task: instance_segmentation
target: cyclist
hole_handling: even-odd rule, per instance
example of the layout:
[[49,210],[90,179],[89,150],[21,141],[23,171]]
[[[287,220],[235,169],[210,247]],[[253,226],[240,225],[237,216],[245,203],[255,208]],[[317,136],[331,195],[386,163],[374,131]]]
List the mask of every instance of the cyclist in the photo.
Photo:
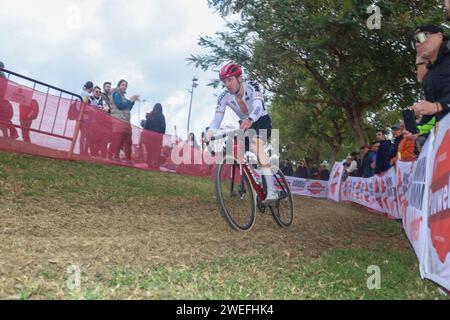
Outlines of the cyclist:
[[[270,139],[271,135],[272,123],[264,104],[263,97],[257,82],[253,81],[243,81],[242,70],[240,66],[234,63],[229,63],[222,68],[219,73],[219,77],[226,89],[223,93],[219,96],[215,116],[206,134],[208,138],[212,137],[219,128],[223,120],[227,105],[234,111],[241,121],[240,130],[244,130],[252,129],[256,131],[256,135],[252,141],[251,150],[257,155],[267,186],[267,195],[265,202],[277,201],[278,197],[275,186],[274,177],[271,169],[269,157],[264,149],[264,138]],[[260,130],[267,130],[267,137],[260,135]]]

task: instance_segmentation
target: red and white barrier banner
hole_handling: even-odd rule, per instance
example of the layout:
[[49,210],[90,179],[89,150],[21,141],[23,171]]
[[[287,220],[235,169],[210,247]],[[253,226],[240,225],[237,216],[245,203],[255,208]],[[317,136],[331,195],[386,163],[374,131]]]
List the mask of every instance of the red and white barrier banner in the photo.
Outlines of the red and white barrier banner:
[[328,187],[329,181],[310,180],[299,178],[286,176],[286,179],[290,187],[291,191],[293,195],[307,196],[317,198],[328,198]]
[[408,192],[411,185],[413,173],[414,166],[415,162],[405,162],[397,161],[396,166],[396,174],[397,194],[397,198],[399,214],[400,218],[405,221],[407,215],[408,201]]
[[408,202],[407,212],[403,222],[405,232],[414,250],[419,261],[419,267],[421,275],[424,276],[425,272],[424,259],[426,247],[427,219],[428,188],[430,180],[430,166],[433,148],[434,135],[432,132],[424,146],[418,159],[415,163],[412,171],[411,184],[409,188],[407,196]]
[[391,168],[390,170],[381,175],[377,175],[373,177],[374,181],[375,195],[375,199],[379,207],[378,211],[385,213],[392,219],[401,219],[398,208],[397,190],[396,173],[395,168]]
[[450,203],[449,199],[450,177],[450,118],[447,117],[440,122],[440,129],[437,134],[433,152],[428,167],[429,179],[425,193],[428,199],[424,206],[426,216],[424,223],[426,231],[425,266],[425,277],[436,282],[446,288],[450,289]]
[[[294,177],[289,176],[285,176],[287,182],[289,186],[292,195],[305,196],[316,198],[321,198],[326,199],[328,196],[328,187],[329,183],[328,181],[312,180]],[[254,175],[257,182],[262,183],[261,176],[261,170],[253,170],[252,171]]]
[[32,100],[33,94],[33,90],[25,87],[23,86],[17,85],[13,82],[7,82],[6,87],[3,98],[11,102],[14,102],[25,105],[30,105]]
[[330,178],[329,183],[329,187],[328,198],[334,201],[339,202],[340,200],[340,194],[342,177],[344,172],[344,169],[343,162],[336,162],[333,167]]

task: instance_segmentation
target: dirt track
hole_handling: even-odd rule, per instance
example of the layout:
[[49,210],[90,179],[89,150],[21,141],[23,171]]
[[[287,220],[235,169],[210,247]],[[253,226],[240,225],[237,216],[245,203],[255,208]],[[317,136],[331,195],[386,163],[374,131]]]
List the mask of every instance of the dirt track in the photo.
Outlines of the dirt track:
[[[270,255],[276,258],[317,257],[325,250],[335,247],[360,247],[369,248],[383,243],[389,247],[408,247],[408,241],[401,235],[388,236],[382,233],[368,232],[366,226],[368,222],[384,218],[347,205],[333,203],[328,201],[296,197],[295,202],[296,215],[294,225],[286,230],[280,229],[269,215],[258,214],[255,226],[250,233],[238,233],[230,230],[219,214],[213,201],[198,203],[184,199],[176,199],[162,203],[156,199],[154,203],[144,206],[131,203],[121,206],[99,208],[94,205],[71,208],[65,203],[50,200],[45,203],[32,203],[3,206],[0,218],[0,298],[14,294],[19,283],[23,283],[44,271],[63,275],[68,265],[75,264],[81,267],[84,272],[93,272],[100,275],[116,267],[125,268],[136,268],[157,264],[185,265],[195,261],[242,255]],[[152,207],[159,208],[152,211],[147,210]]]

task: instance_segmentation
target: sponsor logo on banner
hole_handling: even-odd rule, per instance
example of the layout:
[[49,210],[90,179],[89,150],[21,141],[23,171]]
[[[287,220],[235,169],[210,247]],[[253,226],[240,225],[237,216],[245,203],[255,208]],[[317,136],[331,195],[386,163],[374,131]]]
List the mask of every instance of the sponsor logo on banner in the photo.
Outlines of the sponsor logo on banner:
[[314,182],[310,184],[307,189],[313,194],[315,195],[319,195],[320,194],[326,190],[326,187],[320,183],[318,182]]
[[450,179],[450,130],[447,130],[441,144],[437,150],[434,164],[430,191],[429,208],[429,218],[428,223],[430,230],[432,243],[438,254],[440,261],[444,263],[447,255],[450,251],[450,203],[449,199]]
[[291,188],[291,193],[295,195],[315,197],[316,198],[327,198],[328,188],[328,181],[308,180],[306,179],[287,176],[286,179]]

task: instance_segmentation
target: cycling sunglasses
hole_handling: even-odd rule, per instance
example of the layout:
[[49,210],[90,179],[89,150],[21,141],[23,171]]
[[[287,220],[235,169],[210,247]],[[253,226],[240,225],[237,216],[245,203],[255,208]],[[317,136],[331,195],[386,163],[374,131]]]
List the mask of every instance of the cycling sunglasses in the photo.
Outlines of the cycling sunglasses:
[[413,36],[413,41],[412,39],[411,43],[414,49],[415,48],[416,48],[417,43],[423,43],[427,41],[429,37],[432,33],[426,32],[419,32]]

